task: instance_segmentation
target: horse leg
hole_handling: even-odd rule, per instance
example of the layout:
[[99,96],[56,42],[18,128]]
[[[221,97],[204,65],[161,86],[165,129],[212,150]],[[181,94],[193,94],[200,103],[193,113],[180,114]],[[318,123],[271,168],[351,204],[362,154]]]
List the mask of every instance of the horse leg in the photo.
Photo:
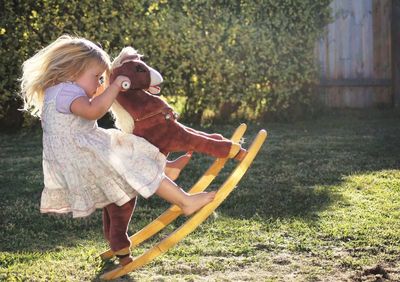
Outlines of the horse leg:
[[[174,149],[173,151],[182,151],[182,150],[199,152],[218,158],[233,157],[240,149],[240,145],[236,143],[232,143],[232,141],[228,139],[217,140],[209,137],[205,136],[205,134],[198,134],[197,131],[190,129],[188,130],[186,126],[181,126],[181,124],[176,122],[173,127],[170,127],[170,132],[173,132],[174,140],[177,144],[171,144]],[[236,153],[232,157],[231,149],[235,146]],[[239,145],[239,149],[236,148]]]
[[189,127],[182,125],[187,131],[192,132],[199,135],[210,138],[217,140],[228,140],[227,138],[223,137],[224,136],[218,133],[212,133],[210,134],[205,132],[199,131]]
[[[195,130],[189,127],[180,124],[185,130],[194,134],[200,136],[210,139],[212,139],[220,141],[226,141],[231,142],[230,140],[217,133],[209,134],[201,131]],[[243,159],[247,152],[244,148],[242,148],[240,144],[236,143],[232,143],[229,153],[226,157],[233,158],[238,161],[240,161]]]

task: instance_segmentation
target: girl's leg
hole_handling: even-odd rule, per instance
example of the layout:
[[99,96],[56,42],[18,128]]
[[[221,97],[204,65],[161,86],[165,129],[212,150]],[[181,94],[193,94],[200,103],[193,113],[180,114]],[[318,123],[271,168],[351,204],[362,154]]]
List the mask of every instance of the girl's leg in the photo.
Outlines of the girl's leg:
[[159,188],[157,189],[156,194],[160,197],[167,201],[180,207],[185,215],[189,215],[200,209],[202,207],[210,202],[214,199],[216,192],[205,192],[197,193],[192,195],[187,193],[168,178],[166,177],[161,183]]
[[[116,255],[119,258],[120,264],[124,265],[132,261],[132,257],[130,257],[130,248],[131,242],[127,233],[130,220],[134,210],[136,203],[136,197],[120,207],[115,204],[111,204],[105,207],[106,211],[103,215],[103,219],[108,218],[109,227],[108,228],[108,236],[105,231],[106,239],[108,239],[111,249]],[[106,226],[104,226],[106,232]]]
[[169,178],[174,181],[178,178],[181,171],[188,163],[192,156],[192,152],[187,152],[187,153],[172,161],[167,161],[166,167],[165,169],[165,173],[168,177]]

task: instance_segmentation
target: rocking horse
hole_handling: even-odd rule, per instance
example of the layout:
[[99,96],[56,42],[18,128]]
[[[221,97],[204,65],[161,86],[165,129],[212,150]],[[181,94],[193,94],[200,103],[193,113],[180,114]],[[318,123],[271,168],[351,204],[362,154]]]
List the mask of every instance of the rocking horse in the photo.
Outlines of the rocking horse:
[[[166,252],[199,226],[226,198],[238,183],[247,170],[257,154],[265,140],[267,135],[265,130],[260,131],[247,151],[242,148],[238,143],[245,132],[247,128],[245,124],[241,124],[234,133],[231,140],[225,138],[218,134],[209,134],[195,130],[185,126],[177,121],[177,116],[171,107],[157,95],[160,91],[159,85],[163,81],[161,75],[155,70],[148,66],[140,59],[140,55],[132,48],[128,47],[123,50],[113,63],[110,81],[111,83],[117,75],[123,75],[128,77],[131,81],[123,85],[124,90],[120,93],[111,109],[116,121],[116,126],[122,130],[143,137],[156,146],[166,155],[171,152],[188,151],[194,151],[204,153],[217,158],[210,167],[188,192],[195,193],[204,191],[210,184],[222,169],[229,158],[234,158],[240,162],[219,189],[213,201],[199,210],[179,228],[153,247],[130,263],[105,273],[100,278],[107,280],[111,280],[126,274],[148,263],[161,254]],[[177,205],[173,205],[157,218],[138,232],[130,237],[132,247],[137,246],[160,231],[182,214],[181,210]],[[100,255],[103,260],[110,259],[115,255],[112,250],[107,250]]]

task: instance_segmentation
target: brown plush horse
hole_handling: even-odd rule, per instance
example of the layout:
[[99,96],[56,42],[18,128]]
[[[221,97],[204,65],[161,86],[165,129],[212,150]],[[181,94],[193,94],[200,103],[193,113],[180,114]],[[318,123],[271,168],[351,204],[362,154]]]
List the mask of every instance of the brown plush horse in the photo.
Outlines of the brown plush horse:
[[[242,159],[247,152],[238,144],[234,143],[218,134],[207,134],[185,126],[177,121],[177,116],[171,107],[157,95],[160,91],[159,85],[162,81],[161,75],[155,70],[145,64],[133,48],[126,47],[114,61],[110,78],[111,83],[117,75],[123,75],[129,78],[129,83],[123,86],[126,90],[119,93],[111,109],[116,121],[116,126],[125,132],[134,134],[144,138],[154,145],[158,147],[160,151],[166,155],[171,152],[188,151],[198,151],[218,158],[231,157]],[[103,220],[104,234],[114,252],[119,259],[121,266],[131,262],[130,251],[131,242],[126,232],[137,200],[133,199],[121,207],[111,204],[103,208]],[[174,161],[167,161],[165,169],[165,175],[173,180],[177,178],[180,172],[190,159],[191,154],[187,154]],[[112,242],[109,234],[113,234]]]
[[126,90],[119,93],[111,109],[116,121],[116,126],[126,132],[131,133],[144,138],[154,145],[159,148],[160,152],[166,155],[171,152],[184,152],[191,151],[200,152],[218,158],[222,158],[229,157],[241,160],[247,152],[238,144],[233,142],[219,134],[208,134],[204,132],[198,131],[184,125],[177,121],[177,115],[168,103],[167,103],[157,95],[161,91],[159,86],[162,81],[161,75],[155,70],[144,63],[135,49],[131,47],[125,47],[113,62],[110,79],[110,84],[119,75],[127,76],[130,80],[130,84],[126,86]]

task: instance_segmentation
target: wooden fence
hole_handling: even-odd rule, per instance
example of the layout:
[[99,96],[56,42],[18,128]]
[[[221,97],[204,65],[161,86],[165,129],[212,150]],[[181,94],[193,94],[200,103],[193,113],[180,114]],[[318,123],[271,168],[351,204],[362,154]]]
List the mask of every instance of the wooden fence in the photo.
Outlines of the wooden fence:
[[320,92],[323,103],[331,107],[340,107],[363,108],[395,105],[399,101],[396,83],[399,77],[396,73],[396,66],[394,58],[400,47],[394,48],[392,37],[397,36],[392,29],[392,25],[399,26],[398,21],[393,25],[394,14],[400,6],[393,2],[400,0],[333,0],[331,4],[334,21],[326,27],[326,33],[317,44],[316,51],[317,60],[320,67]]

